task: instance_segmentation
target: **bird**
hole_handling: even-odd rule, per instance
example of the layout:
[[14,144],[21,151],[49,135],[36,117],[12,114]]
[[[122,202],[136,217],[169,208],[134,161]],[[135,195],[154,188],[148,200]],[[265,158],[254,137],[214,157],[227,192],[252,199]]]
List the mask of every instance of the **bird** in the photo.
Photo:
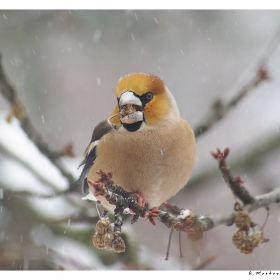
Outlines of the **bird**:
[[[190,125],[181,117],[174,97],[161,78],[153,74],[141,73],[132,73],[119,79],[115,89],[117,102],[108,119],[101,122],[94,128],[90,142],[85,151],[83,160],[80,167],[84,167],[78,180],[83,190],[88,186],[93,194],[94,188],[86,182],[99,180],[98,170],[112,173],[112,180],[126,191],[138,194],[150,209],[158,207],[180,191],[187,183],[195,165],[196,149],[196,143],[194,133]],[[103,196],[96,196],[102,205],[109,210],[114,210],[114,205],[109,204]]]

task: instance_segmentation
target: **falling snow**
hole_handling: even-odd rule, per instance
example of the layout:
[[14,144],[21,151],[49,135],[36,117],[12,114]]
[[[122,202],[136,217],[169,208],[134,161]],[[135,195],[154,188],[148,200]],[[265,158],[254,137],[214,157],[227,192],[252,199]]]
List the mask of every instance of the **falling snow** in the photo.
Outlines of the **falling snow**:
[[[0,44],[4,68],[24,104],[29,115],[38,117],[32,120],[52,149],[59,151],[66,142],[73,139],[79,158],[74,159],[64,158],[60,160],[77,177],[77,167],[82,158],[83,151],[89,140],[94,126],[100,121],[107,118],[115,103],[114,87],[118,78],[134,71],[142,71],[160,75],[175,96],[182,117],[188,120],[193,127],[206,116],[216,99],[229,100],[238,87],[242,88],[241,73],[252,65],[267,39],[278,24],[280,11],[190,11],[186,10],[154,11],[93,11],[31,11],[7,11],[3,13]],[[55,261],[67,269],[77,269],[74,264],[77,260],[84,265],[83,269],[124,269],[118,262],[111,266],[105,266],[90,248],[70,237],[75,219],[86,202],[82,201],[79,195],[74,208],[67,198],[56,194],[67,189],[68,183],[59,171],[35,146],[23,132],[18,121],[14,118],[10,125],[5,120],[10,109],[6,101],[0,100],[0,203],[7,199],[6,190],[16,192],[24,191],[33,194],[30,204],[35,212],[49,220],[57,218],[65,219],[64,228],[57,234],[44,222],[32,226],[32,241],[39,246],[43,246],[43,252],[50,257],[57,254]],[[268,83],[264,83],[252,92],[222,121],[197,142],[197,158],[195,170],[191,180],[196,180],[204,170],[218,170],[208,152],[218,147],[230,146],[232,152],[230,159],[235,172],[242,175],[253,194],[261,194],[265,189],[274,187],[279,181],[279,153],[276,147],[265,159],[262,154],[268,139],[279,139],[280,104],[279,89],[280,57],[278,48],[266,64],[273,79]],[[143,265],[152,264],[152,269],[192,269],[188,260],[198,265],[204,256],[219,252],[218,258],[205,269],[247,269],[252,267],[258,269],[278,268],[279,264],[277,247],[274,242],[279,239],[280,216],[276,207],[270,209],[270,219],[265,229],[271,240],[250,258],[234,257],[237,253],[230,242],[231,238],[227,228],[220,228],[208,232],[203,242],[191,246],[183,236],[182,241],[188,255],[183,259],[178,258],[177,237],[173,235],[170,261],[164,261],[164,248],[168,233],[158,226],[154,229],[157,239],[141,238],[151,233],[147,223],[138,223],[125,229],[125,234],[130,230],[129,236],[136,240],[139,251],[136,259]],[[202,185],[173,198],[182,207],[193,207],[195,211],[206,214],[220,213],[223,208],[233,211],[229,203],[232,199],[231,193],[226,189],[220,177],[216,181],[211,177]],[[252,152],[260,152],[254,166],[238,170],[246,160],[246,154]],[[30,269],[32,260],[24,257],[17,269]],[[0,241],[7,242],[8,231],[0,229]],[[17,237],[18,242],[24,243],[28,237],[20,233]],[[8,212],[6,206],[0,205],[1,218]],[[97,201],[91,193],[82,199]],[[66,113],[62,108],[65,104],[69,108]],[[10,264],[17,265],[17,261],[13,259]],[[164,155],[163,150],[159,149],[159,154]]]

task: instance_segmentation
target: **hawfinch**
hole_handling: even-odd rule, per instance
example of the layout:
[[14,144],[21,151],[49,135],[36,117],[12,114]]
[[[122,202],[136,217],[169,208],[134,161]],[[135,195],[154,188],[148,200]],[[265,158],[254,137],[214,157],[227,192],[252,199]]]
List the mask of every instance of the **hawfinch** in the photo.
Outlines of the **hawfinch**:
[[[85,160],[80,164],[84,166],[79,180],[83,189],[87,179],[94,181],[100,178],[96,172],[101,169],[105,172],[111,172],[113,181],[127,191],[137,193],[143,198],[150,208],[159,206],[175,194],[186,185],[194,166],[196,147],[193,130],[185,120],[181,118],[175,99],[164,83],[162,79],[154,75],[142,73],[134,73],[120,79],[116,86],[115,92],[117,97],[117,103],[107,121],[103,121],[94,129],[90,143],[85,152]],[[102,196],[97,197],[105,208],[114,209],[113,205],[109,204]],[[94,189],[90,190],[94,193]]]

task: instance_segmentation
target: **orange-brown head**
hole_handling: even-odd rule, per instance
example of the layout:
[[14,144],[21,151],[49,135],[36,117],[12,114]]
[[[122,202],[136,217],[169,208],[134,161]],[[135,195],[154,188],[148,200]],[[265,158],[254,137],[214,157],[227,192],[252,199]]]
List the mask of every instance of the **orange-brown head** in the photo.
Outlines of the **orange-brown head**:
[[172,95],[166,87],[162,79],[155,75],[143,73],[134,73],[121,78],[116,86],[115,92],[117,97],[118,103],[111,114],[111,117],[117,113],[117,117],[111,118],[110,122],[118,126],[122,126],[129,131],[134,131],[139,130],[143,123],[147,125],[156,125],[171,115],[179,118],[179,114],[176,103]]

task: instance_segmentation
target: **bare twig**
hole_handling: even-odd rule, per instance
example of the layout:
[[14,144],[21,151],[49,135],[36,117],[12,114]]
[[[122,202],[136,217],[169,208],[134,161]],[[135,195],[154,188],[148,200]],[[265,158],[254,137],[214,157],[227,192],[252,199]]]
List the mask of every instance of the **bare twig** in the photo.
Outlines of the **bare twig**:
[[[274,203],[279,203],[280,201],[280,188],[275,188],[274,190],[268,193],[261,195],[255,197],[255,201],[252,204],[244,206],[243,209],[248,211],[250,213],[260,208],[265,208]],[[225,225],[229,226],[233,224],[236,212],[232,212],[232,213],[226,215],[214,216],[205,217],[207,216],[201,216],[199,219],[202,224],[204,231],[207,231],[217,226],[221,225]]]
[[92,181],[88,180],[88,184],[93,187],[95,190],[94,196],[98,196],[99,195],[104,196],[109,203],[114,205],[118,208],[124,208],[122,209],[128,208],[141,217],[144,218],[146,213],[148,209],[139,205],[137,202],[136,196],[132,193],[125,191],[122,187],[118,186],[111,180],[113,174],[107,173],[107,174],[101,170],[97,173],[101,176],[99,181]]
[[245,182],[238,176],[237,175],[234,179],[230,172],[228,165],[227,167],[226,158],[229,153],[229,148],[227,148],[222,152],[218,149],[217,148],[217,152],[211,152],[213,156],[219,163],[219,167],[222,173],[224,179],[232,191],[234,195],[235,196],[241,200],[244,204],[245,205],[254,203],[255,199],[249,193],[244,186],[240,185]]
[[13,116],[19,119],[22,128],[28,136],[34,143],[44,155],[46,155],[67,179],[69,183],[69,190],[76,190],[76,179],[67,171],[59,160],[59,157],[63,155],[74,156],[73,147],[71,143],[65,146],[62,151],[52,151],[41,135],[34,126],[30,118],[26,113],[24,106],[20,101],[17,94],[16,90],[11,84],[8,80],[4,72],[1,59],[2,58],[0,54],[0,90],[2,94],[11,105],[11,110],[10,114],[7,119],[9,122]]
[[[122,217],[124,208],[128,208],[134,212],[137,215],[143,218],[147,218],[154,224],[150,219],[156,218],[170,229],[185,232],[188,234],[188,239],[192,241],[199,241],[203,236],[203,232],[220,225],[225,225],[229,226],[234,223],[237,212],[233,212],[227,215],[219,216],[198,216],[193,213],[192,209],[188,210],[181,209],[167,202],[164,203],[164,207],[172,212],[173,214],[167,212],[154,209],[150,210],[137,204],[136,196],[133,193],[127,192],[117,185],[111,180],[112,176],[110,173],[106,173],[101,170],[97,173],[101,176],[100,180],[96,181],[92,181],[88,180],[88,182],[95,190],[95,195],[100,195],[105,197],[107,201],[116,206],[117,211],[115,211],[116,218],[115,227],[118,238],[120,237],[122,222]],[[244,203],[243,210],[249,213],[259,208],[263,207],[267,208],[271,203],[280,203],[280,188],[275,189],[273,192],[256,197],[254,198],[247,193],[245,188],[240,194],[237,190],[233,190]],[[220,161],[224,161],[225,156],[230,152],[226,150],[222,156],[220,152],[215,155]],[[236,184],[235,188],[240,188],[239,183],[231,179],[226,179],[233,182],[229,184]],[[228,167],[226,176],[231,177]],[[223,162],[222,164],[223,168],[226,164]]]
[[209,130],[213,125],[222,119],[229,113],[231,109],[239,103],[242,99],[262,82],[269,79],[269,77],[267,71],[264,67],[260,67],[253,78],[239,91],[236,94],[231,100],[226,103],[222,102],[220,99],[215,102],[212,106],[212,112],[210,118],[208,115],[207,119],[196,127],[194,129],[195,136],[198,137],[202,134]]
[[[269,79],[268,71],[265,66],[268,60],[270,55],[274,52],[276,48],[279,44],[280,38],[280,28],[278,27],[276,31],[267,41],[259,55],[256,60],[240,77],[245,76],[245,83],[241,88],[237,89],[232,99],[231,98],[228,102],[224,102],[220,99],[215,102],[212,106],[212,110],[210,116],[206,116],[208,117],[193,129],[197,138],[198,137],[207,131],[216,123],[225,117],[229,113],[231,109],[235,106],[246,96],[261,83]],[[254,73],[252,77],[250,78],[251,73]]]
[[[225,215],[205,216],[197,216],[198,224],[202,227],[203,231],[208,231],[215,227],[222,225],[231,226],[234,222],[234,218],[237,212],[233,212]],[[243,207],[243,209],[248,211],[250,213],[260,208],[265,208],[274,203],[280,203],[280,188],[275,188],[272,192],[257,196],[254,198],[254,202]],[[171,226],[171,220],[173,224],[174,223],[181,223],[183,219],[179,216],[175,216],[168,213],[162,211],[158,218],[158,219],[169,227],[174,228]],[[165,222],[169,219],[169,224]],[[178,227],[176,230],[180,230]],[[193,229],[193,226],[190,227]]]

